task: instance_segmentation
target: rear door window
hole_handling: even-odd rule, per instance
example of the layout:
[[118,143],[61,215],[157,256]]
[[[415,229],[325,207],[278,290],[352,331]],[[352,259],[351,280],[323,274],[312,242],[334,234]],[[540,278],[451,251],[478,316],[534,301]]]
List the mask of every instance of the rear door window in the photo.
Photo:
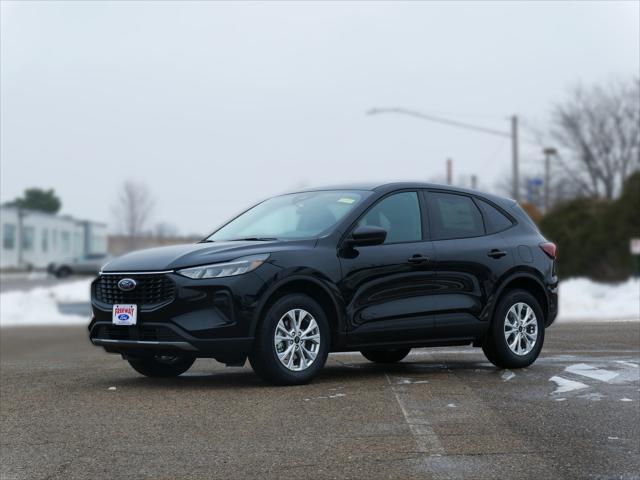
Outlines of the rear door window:
[[484,226],[482,216],[478,208],[470,197],[463,195],[438,192],[428,192],[428,206],[430,226],[433,240],[439,240],[474,237],[480,236],[485,234]]

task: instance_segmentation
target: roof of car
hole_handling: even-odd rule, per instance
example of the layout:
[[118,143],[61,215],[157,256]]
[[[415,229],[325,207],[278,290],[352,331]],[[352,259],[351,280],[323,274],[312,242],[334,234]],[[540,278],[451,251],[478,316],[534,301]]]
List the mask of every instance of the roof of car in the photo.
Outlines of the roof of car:
[[449,191],[456,192],[479,195],[493,200],[503,202],[513,200],[476,190],[453,186],[433,183],[419,182],[391,182],[389,183],[359,183],[335,185],[302,189],[297,192],[332,190],[365,190],[383,193],[403,189],[441,189]]

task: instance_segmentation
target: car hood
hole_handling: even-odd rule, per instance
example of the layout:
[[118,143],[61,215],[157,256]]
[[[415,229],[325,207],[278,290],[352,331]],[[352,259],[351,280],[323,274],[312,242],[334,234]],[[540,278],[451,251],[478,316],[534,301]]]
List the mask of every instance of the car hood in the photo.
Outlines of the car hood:
[[107,263],[103,268],[102,272],[126,272],[149,271],[161,271],[227,261],[243,256],[264,253],[269,253],[275,250],[283,250],[285,244],[289,244],[292,242],[272,241],[232,241],[228,242],[222,242],[187,244],[153,248],[131,252],[114,259]]

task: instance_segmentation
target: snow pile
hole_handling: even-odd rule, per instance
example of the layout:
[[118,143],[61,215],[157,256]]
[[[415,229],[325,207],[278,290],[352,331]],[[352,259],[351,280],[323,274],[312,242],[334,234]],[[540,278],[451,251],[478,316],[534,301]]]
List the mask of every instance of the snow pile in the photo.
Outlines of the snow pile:
[[[560,285],[560,301],[558,322],[583,321],[640,321],[640,280],[631,279],[623,283],[615,284],[604,284],[581,278],[564,280]],[[89,303],[91,279],[84,279],[46,288],[40,287],[25,291],[11,291],[0,294],[0,327],[21,325],[28,326],[35,325],[88,324],[89,316],[81,315],[61,314],[58,308],[58,303]]]
[[559,288],[559,311],[558,322],[575,321],[640,320],[640,279],[630,279],[626,282],[615,284],[598,283],[584,278],[575,278],[562,281]]
[[90,299],[90,288],[91,278],[62,284],[54,287],[40,287],[25,291],[11,291],[0,294],[0,327],[22,325],[20,326],[74,324],[88,324],[90,319],[86,316],[62,314],[58,309],[58,303],[88,303]]

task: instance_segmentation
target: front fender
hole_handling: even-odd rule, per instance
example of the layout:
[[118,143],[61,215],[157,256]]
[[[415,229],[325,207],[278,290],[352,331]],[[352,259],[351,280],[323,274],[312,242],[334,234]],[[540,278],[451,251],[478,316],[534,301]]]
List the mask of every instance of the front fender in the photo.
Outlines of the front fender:
[[328,276],[317,270],[307,267],[300,267],[288,269],[279,269],[271,264],[272,270],[268,272],[264,268],[259,272],[260,276],[265,282],[265,288],[260,292],[260,296],[256,310],[250,325],[250,335],[255,337],[255,332],[267,306],[274,294],[295,284],[299,286],[305,284],[313,288],[317,288],[322,290],[330,300],[337,315],[336,319],[338,332],[344,332],[345,327],[344,322],[344,302],[340,293],[336,285]]

